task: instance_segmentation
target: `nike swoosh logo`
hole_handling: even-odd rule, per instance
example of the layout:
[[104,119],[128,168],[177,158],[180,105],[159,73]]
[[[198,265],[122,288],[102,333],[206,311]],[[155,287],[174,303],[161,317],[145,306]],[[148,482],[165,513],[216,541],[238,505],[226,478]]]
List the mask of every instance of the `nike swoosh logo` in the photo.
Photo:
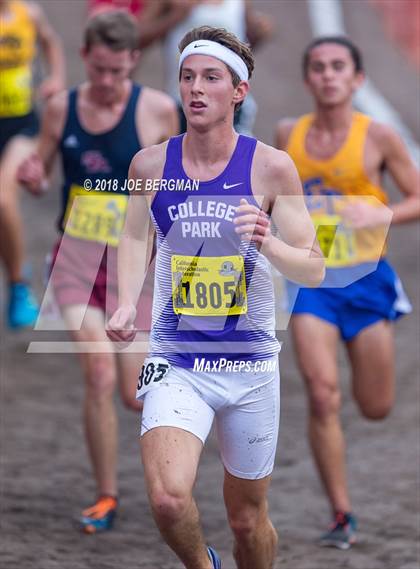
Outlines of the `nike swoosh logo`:
[[206,44],[196,44],[195,43],[194,48],[205,47],[206,47]]
[[226,181],[223,185],[223,189],[227,190],[238,186],[243,184],[243,182],[231,184],[227,184]]

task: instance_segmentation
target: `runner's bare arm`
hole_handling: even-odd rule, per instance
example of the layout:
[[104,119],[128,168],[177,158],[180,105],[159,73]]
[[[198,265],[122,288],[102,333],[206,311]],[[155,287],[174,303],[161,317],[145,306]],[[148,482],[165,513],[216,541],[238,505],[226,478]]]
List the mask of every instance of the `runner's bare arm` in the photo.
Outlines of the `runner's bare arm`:
[[43,115],[40,135],[39,135],[35,152],[20,164],[17,173],[17,177],[19,182],[24,185],[27,190],[36,195],[40,194],[48,187],[47,178],[52,168],[64,127],[65,118],[67,114],[68,96],[67,92],[62,92],[50,99],[47,104]]
[[251,0],[245,0],[245,7],[246,33],[248,41],[252,48],[254,50],[272,37],[274,28],[270,17],[266,14],[258,10],[256,10]]
[[119,307],[108,323],[108,336],[115,341],[131,342],[135,336],[134,324],[137,303],[150,261],[153,242],[153,229],[150,218],[150,207],[153,197],[143,189],[147,180],[161,179],[166,153],[166,143],[144,149],[135,155],[132,161],[129,172],[129,179],[142,181],[142,190],[133,193],[129,200],[127,210],[125,226],[121,236],[118,251],[118,273]]
[[148,0],[138,19],[139,30],[140,34],[140,48],[144,49],[154,43],[155,41],[160,40],[166,36],[168,32],[180,22],[184,20],[192,8],[196,0],[162,0],[158,2],[155,0]]
[[318,286],[324,277],[324,260],[316,239],[314,227],[305,205],[301,184],[295,167],[288,155],[269,146],[259,143],[256,150],[252,170],[252,187],[256,196],[263,196],[269,201],[272,219],[279,233],[279,238],[271,234],[270,225],[262,213],[255,206],[243,203],[238,209],[235,221],[237,228],[243,239],[255,241],[261,247],[261,251],[276,268],[287,278],[308,286]]
[[28,8],[36,26],[38,38],[49,69],[49,75],[41,84],[39,88],[41,97],[45,99],[57,93],[65,88],[66,77],[65,66],[65,59],[60,38],[56,33],[50,24],[42,8],[37,4],[30,2]]
[[274,145],[277,149],[282,150],[286,150],[289,138],[292,130],[296,123],[296,119],[290,118],[286,118],[280,120],[277,124],[275,135],[275,140]]
[[385,167],[389,173],[404,197],[400,202],[388,204],[393,212],[392,223],[397,224],[417,220],[420,218],[420,179],[419,172],[411,158],[405,145],[398,134],[388,126],[377,123],[373,123],[371,129],[372,133],[380,146],[383,156]]
[[372,122],[369,127],[367,140],[368,144],[365,150],[365,162],[374,164],[370,168],[370,176],[377,171],[378,183],[380,183],[380,174],[379,169],[388,171],[403,196],[402,200],[396,203],[387,204],[387,207],[375,207],[365,201],[361,200],[349,203],[343,211],[342,215],[346,222],[354,228],[363,228],[383,226],[388,226],[392,223],[402,223],[416,220],[420,218],[420,187],[419,172],[411,159],[403,142],[397,133],[387,125]]
[[155,102],[160,102],[158,113],[158,118],[162,127],[162,132],[158,142],[162,142],[173,136],[178,135],[180,131],[179,116],[175,101],[169,96],[164,93],[159,92],[159,101],[156,97]]
[[142,146],[146,147],[158,144],[179,133],[179,121],[177,108],[174,100],[168,95],[160,91],[147,87],[143,87],[142,94],[139,101],[136,112],[136,124]]

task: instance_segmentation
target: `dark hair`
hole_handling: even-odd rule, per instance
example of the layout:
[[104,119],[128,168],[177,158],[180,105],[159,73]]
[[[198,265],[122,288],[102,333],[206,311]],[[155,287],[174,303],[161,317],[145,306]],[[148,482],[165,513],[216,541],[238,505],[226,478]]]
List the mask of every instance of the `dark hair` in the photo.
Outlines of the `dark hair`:
[[316,47],[323,44],[335,44],[343,46],[347,48],[354,64],[355,70],[357,73],[365,71],[364,70],[362,55],[358,47],[346,36],[321,36],[311,41],[304,51],[302,59],[302,68],[304,77],[306,77],[310,58],[311,51]]
[[134,51],[139,48],[139,34],[137,24],[131,15],[122,10],[112,10],[97,15],[89,19],[84,34],[84,47],[88,52],[93,45],[101,44],[116,52],[126,50]]

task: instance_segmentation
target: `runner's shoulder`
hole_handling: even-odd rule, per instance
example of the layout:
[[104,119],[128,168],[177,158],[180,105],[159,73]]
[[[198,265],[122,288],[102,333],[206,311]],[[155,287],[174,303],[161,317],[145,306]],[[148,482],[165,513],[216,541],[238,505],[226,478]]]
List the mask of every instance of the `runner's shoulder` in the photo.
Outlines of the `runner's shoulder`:
[[269,192],[272,187],[276,192],[279,186],[281,187],[281,182],[289,178],[292,170],[295,171],[295,167],[293,162],[287,152],[278,149],[259,141],[257,144],[253,166],[255,176],[258,178],[260,184]]
[[287,117],[289,118],[283,118],[278,121],[276,126],[275,137],[275,143],[277,148],[284,149],[287,147],[288,142],[290,135],[298,120],[298,118]]
[[26,9],[30,17],[33,21],[35,23],[39,22],[40,18],[44,15],[44,12],[42,8],[39,4],[34,2],[30,0],[25,0],[22,2]]
[[44,111],[44,122],[46,123],[48,130],[61,134],[67,116],[68,106],[69,92],[67,91],[62,91],[50,97],[46,103]]
[[166,159],[166,152],[168,141],[166,141],[159,144],[153,145],[142,149],[133,157],[130,168],[130,177],[141,179],[157,179],[162,177],[164,167]]
[[259,141],[258,142],[256,147],[255,158],[258,164],[272,174],[277,174],[289,167],[289,165],[292,161],[288,153],[285,151]]
[[388,125],[372,120],[369,125],[367,135],[368,139],[379,151],[384,157],[388,155],[397,147],[401,146],[402,140],[399,134],[393,128]]
[[176,104],[173,98],[162,91],[148,87],[142,87],[143,92],[144,104],[148,114],[150,113],[156,117],[166,117],[172,113],[176,113]]
[[48,119],[49,120],[60,120],[64,118],[67,114],[68,106],[69,92],[66,90],[58,93],[50,97],[47,101],[45,105],[44,112]]

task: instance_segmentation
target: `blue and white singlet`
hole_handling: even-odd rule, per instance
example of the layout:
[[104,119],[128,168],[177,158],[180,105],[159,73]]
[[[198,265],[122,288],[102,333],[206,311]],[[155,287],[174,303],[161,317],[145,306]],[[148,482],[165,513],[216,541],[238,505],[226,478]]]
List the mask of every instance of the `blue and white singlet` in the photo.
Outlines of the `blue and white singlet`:
[[182,191],[162,191],[163,186],[170,187],[170,181],[176,180],[188,187],[194,186],[194,182],[187,177],[182,165],[182,149],[183,135],[169,139],[161,186],[152,203],[151,213],[157,234],[157,252],[151,338],[151,355],[165,357],[171,364],[187,368],[193,367],[196,358],[204,358],[212,362],[220,359],[253,361],[271,358],[281,349],[275,335],[275,307],[273,286],[269,262],[257,249],[254,243],[243,242],[236,232],[233,220],[241,197],[258,206],[251,189],[251,168],[257,140],[239,135],[236,147],[224,171],[214,179],[197,184],[198,188]]

